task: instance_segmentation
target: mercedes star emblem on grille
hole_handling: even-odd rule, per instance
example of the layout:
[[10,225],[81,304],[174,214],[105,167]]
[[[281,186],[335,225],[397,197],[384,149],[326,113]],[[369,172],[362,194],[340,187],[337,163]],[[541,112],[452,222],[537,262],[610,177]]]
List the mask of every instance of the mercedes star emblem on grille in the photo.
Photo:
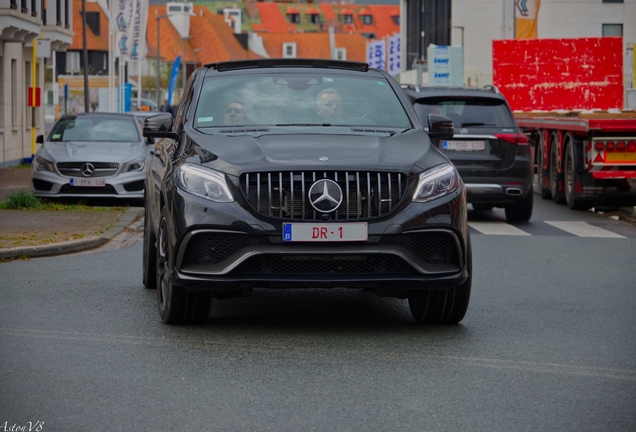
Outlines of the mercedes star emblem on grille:
[[468,129],[464,128],[462,128],[461,130],[460,128],[460,133],[463,134],[467,134],[469,132]]
[[311,187],[308,194],[311,205],[316,211],[323,213],[328,213],[338,209],[343,199],[343,194],[341,188],[335,181],[328,179],[322,179],[315,182]]
[[94,166],[90,163],[86,163],[82,165],[81,170],[82,175],[86,177],[90,177],[94,175],[95,170]]

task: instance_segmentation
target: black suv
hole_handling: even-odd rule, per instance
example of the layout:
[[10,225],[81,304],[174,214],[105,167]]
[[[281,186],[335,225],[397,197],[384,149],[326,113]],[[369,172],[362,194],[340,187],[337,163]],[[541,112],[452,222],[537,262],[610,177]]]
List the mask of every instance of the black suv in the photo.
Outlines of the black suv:
[[456,167],[466,186],[468,200],[475,210],[490,210],[494,207],[504,207],[508,222],[528,221],[531,217],[533,205],[532,180],[533,174],[533,160],[529,140],[518,127],[505,97],[492,85],[482,89],[458,87],[422,87],[411,85],[402,85],[403,89],[411,100],[420,118],[425,122],[429,114],[446,116],[452,120],[455,128],[455,136],[449,139],[434,141],[438,147]]
[[146,178],[143,278],[146,288],[157,288],[159,314],[165,323],[199,323],[207,321],[212,300],[249,295],[253,288],[318,288],[343,287],[373,290],[377,295],[407,299],[415,321],[430,323],[456,323],[464,319],[471,292],[472,260],[464,186],[454,166],[431,143],[429,137],[452,138],[453,126],[448,118],[430,116],[428,135],[400,85],[383,71],[370,69],[366,63],[300,59],[271,59],[216,63],[198,69],[191,75],[175,117],[165,112],[145,120],[144,136],[158,138]]

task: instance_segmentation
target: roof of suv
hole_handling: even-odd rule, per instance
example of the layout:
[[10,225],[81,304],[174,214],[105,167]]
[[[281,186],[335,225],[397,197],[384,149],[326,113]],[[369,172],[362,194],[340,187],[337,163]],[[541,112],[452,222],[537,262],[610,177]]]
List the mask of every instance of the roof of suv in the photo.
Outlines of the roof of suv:
[[483,88],[460,87],[458,86],[420,86],[409,84],[402,84],[401,86],[404,91],[411,100],[416,100],[424,98],[437,97],[478,97],[505,100],[505,97],[500,93],[496,87],[492,86],[487,86]]

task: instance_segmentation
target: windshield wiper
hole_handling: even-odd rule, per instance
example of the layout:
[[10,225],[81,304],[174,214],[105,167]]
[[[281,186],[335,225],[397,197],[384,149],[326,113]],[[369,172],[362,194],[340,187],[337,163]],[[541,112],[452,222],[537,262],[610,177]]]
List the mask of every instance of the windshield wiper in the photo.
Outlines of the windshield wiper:
[[491,124],[480,122],[471,122],[467,123],[462,123],[462,127],[475,126],[495,126],[495,124]]
[[282,124],[277,124],[274,126],[331,126],[331,124],[327,123],[286,123]]

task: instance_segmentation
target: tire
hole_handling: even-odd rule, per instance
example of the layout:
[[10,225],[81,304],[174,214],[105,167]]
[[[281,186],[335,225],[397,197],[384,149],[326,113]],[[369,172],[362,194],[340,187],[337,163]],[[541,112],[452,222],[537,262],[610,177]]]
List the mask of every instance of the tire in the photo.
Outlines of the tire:
[[577,182],[581,183],[580,173],[583,168],[581,149],[573,142],[571,140],[566,149],[564,165],[565,198],[569,207],[574,210],[587,210],[593,206],[592,202],[584,200],[577,195],[575,186]]
[[477,203],[473,203],[472,205],[474,210],[479,211],[491,211],[494,207],[494,205],[490,204]]
[[432,324],[458,324],[464,317],[469,305],[472,283],[472,248],[469,234],[468,233],[467,252],[467,259],[468,277],[465,282],[460,285],[454,286],[447,290],[435,290],[420,292],[409,295],[408,300],[409,307],[413,318],[417,323]]
[[210,291],[196,291],[188,292],[184,287],[174,286],[170,277],[172,269],[172,260],[168,237],[168,222],[164,211],[159,225],[158,240],[156,251],[157,274],[156,278],[157,286],[157,295],[159,314],[163,322],[169,324],[204,324],[208,318],[212,299]]
[[559,182],[557,150],[557,146],[556,143],[552,143],[550,153],[549,175],[550,192],[553,199],[555,203],[560,204],[565,203],[565,199],[564,192],[560,191],[558,186]]
[[538,183],[540,190],[540,196],[544,199],[551,199],[552,197],[549,187],[545,187],[545,179],[549,179],[549,170],[546,172],[544,172],[544,164],[543,139],[539,137],[536,154],[537,164],[537,171]]
[[151,225],[152,221],[149,215],[148,203],[145,203],[144,219],[143,250],[143,285],[148,289],[156,289],[157,285],[157,269],[156,260],[157,258],[156,237],[154,229]]
[[525,222],[530,220],[532,214],[533,208],[533,191],[529,191],[525,197],[520,201],[513,204],[509,204],[505,206],[505,212],[506,218],[509,223],[520,222]]

